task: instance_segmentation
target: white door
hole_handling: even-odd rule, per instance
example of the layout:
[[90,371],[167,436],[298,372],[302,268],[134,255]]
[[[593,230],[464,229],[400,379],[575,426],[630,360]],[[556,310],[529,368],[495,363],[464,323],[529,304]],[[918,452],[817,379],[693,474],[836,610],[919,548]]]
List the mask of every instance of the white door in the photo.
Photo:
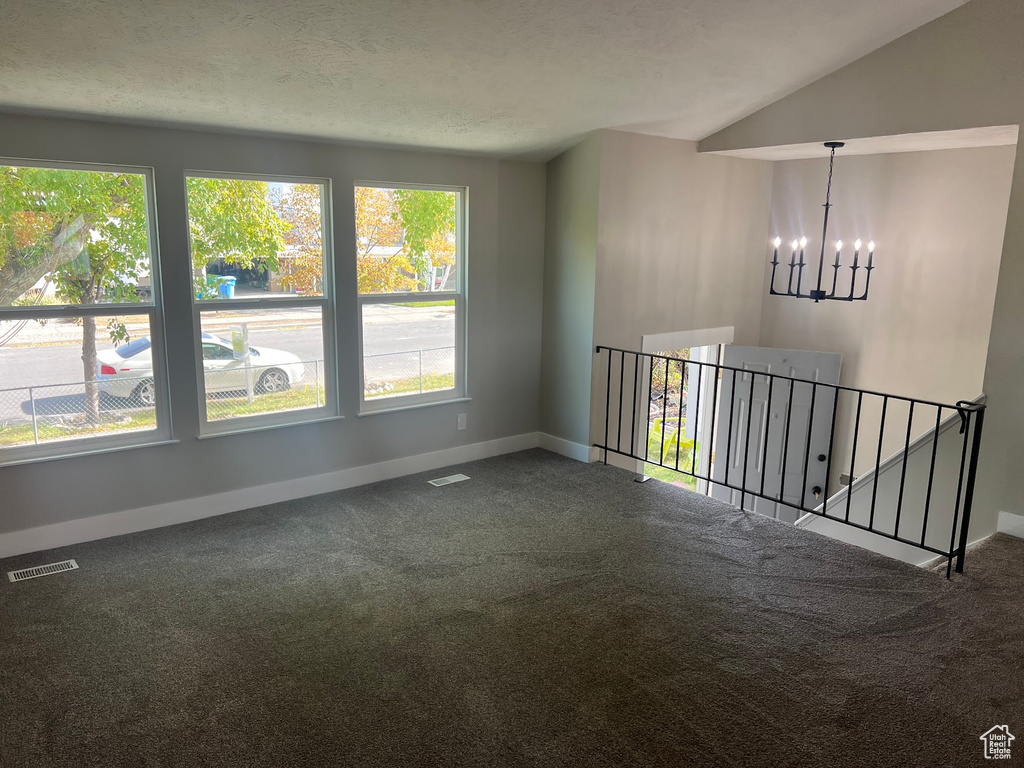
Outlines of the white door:
[[[724,366],[745,370],[734,377],[733,371],[723,370],[718,394],[719,406],[714,438],[713,497],[788,522],[793,522],[803,514],[795,509],[742,491],[762,492],[773,499],[781,498],[786,504],[813,508],[824,500],[836,388],[830,385],[839,383],[841,359],[840,354],[729,345],[724,348]],[[799,380],[773,379],[759,374],[773,374]]]

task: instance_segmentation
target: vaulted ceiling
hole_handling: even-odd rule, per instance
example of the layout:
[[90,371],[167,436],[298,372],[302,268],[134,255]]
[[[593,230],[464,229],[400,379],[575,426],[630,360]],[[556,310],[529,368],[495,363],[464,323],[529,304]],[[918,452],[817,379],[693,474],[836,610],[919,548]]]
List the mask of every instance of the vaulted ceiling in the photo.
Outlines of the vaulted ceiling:
[[547,159],[595,128],[616,128],[697,140],[962,4],[963,0],[341,0],[151,0],[3,0],[0,9],[0,110],[82,114],[152,123],[167,123]]

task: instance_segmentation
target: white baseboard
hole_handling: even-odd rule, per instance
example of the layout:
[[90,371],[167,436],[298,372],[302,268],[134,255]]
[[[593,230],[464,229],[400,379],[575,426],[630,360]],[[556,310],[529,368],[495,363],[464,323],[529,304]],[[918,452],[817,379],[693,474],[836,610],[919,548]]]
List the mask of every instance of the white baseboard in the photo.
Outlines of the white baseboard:
[[[930,568],[937,562],[946,560],[941,556],[933,556],[926,551],[910,545],[851,526],[845,525],[842,521],[808,513],[796,521],[794,525],[816,533],[914,565],[924,568]],[[977,534],[969,540],[968,546],[973,546],[990,537],[992,533]]]
[[1024,516],[1006,512],[1000,512],[998,518],[997,531],[1015,537],[1024,538]]
[[539,437],[540,441],[540,447],[550,451],[582,462],[587,463],[593,460],[591,447],[577,443],[546,433],[541,432]]
[[446,449],[328,473],[145,507],[0,534],[0,558],[55,548],[182,523],[265,505],[353,487],[536,447],[541,443],[541,434],[534,432]]

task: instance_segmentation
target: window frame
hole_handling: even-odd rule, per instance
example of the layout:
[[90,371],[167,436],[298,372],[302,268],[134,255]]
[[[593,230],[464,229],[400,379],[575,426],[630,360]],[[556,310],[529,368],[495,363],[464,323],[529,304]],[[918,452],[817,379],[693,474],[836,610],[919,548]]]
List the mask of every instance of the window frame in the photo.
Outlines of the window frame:
[[[468,255],[469,186],[355,180],[352,185],[353,199],[353,219],[355,215],[355,190],[360,187],[451,192],[456,193],[456,271],[455,290],[439,291],[380,293],[360,293],[358,289],[358,269],[355,250],[353,254],[353,267],[356,272],[356,297],[358,332],[357,344],[359,380],[359,416],[465,401],[469,399],[467,354],[468,344]],[[365,368],[363,330],[363,309],[370,304],[417,303],[437,302],[443,300],[455,300],[455,388],[438,391],[365,399]],[[351,245],[356,250],[357,243]]]
[[[260,429],[282,427],[341,418],[339,404],[336,335],[336,305],[334,285],[333,191],[331,178],[270,174],[262,174],[186,169],[182,176],[186,205],[185,225],[188,248],[188,268],[193,330],[193,342],[199,415],[199,439]],[[323,290],[321,296],[277,295],[243,299],[199,299],[195,293],[187,182],[189,178],[262,181],[271,183],[316,184],[321,186],[321,238],[323,253]],[[309,307],[320,307],[323,349],[324,404],[320,406],[210,420],[207,411],[205,371],[203,361],[202,317],[204,313],[231,311],[251,311]]]
[[0,166],[132,174],[141,176],[143,181],[150,278],[150,302],[126,302],[79,305],[74,304],[0,307],[0,321],[121,316],[144,316],[148,318],[156,402],[154,408],[157,426],[152,429],[137,430],[0,448],[0,466],[85,455],[164,443],[173,442],[169,380],[165,336],[161,262],[159,250],[155,174],[153,167],[106,163],[73,162],[23,158],[0,157]]

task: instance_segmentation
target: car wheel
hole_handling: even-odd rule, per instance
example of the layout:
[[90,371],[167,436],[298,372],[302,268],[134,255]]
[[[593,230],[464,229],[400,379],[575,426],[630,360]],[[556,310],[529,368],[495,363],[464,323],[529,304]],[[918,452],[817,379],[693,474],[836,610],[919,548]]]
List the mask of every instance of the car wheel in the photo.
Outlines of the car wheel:
[[145,380],[138,385],[132,393],[131,398],[132,402],[144,407],[154,407],[156,402],[155,385],[153,380]]
[[272,393],[284,391],[290,389],[290,382],[287,375],[283,370],[274,368],[266,371],[261,375],[257,384],[257,390],[261,393]]

